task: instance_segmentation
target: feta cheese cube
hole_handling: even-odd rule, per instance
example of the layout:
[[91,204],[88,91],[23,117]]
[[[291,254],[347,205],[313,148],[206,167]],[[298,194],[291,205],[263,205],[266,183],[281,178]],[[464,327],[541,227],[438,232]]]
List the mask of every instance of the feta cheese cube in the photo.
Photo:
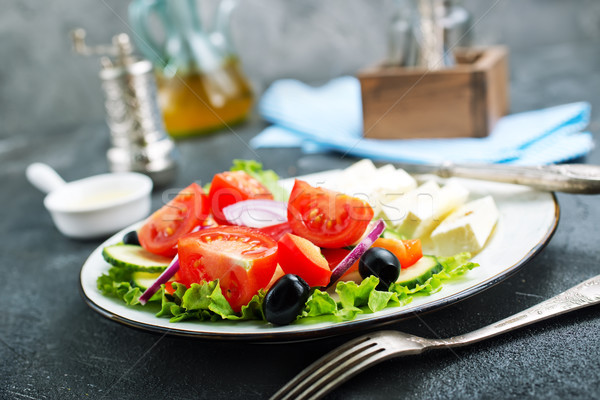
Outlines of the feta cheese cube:
[[433,207],[434,199],[441,189],[435,181],[429,181],[388,203],[383,204],[382,211],[385,220],[407,237],[411,237],[423,215],[428,214],[427,210]]
[[354,164],[341,172],[337,184],[337,190],[346,194],[366,200],[373,208],[375,215],[379,215],[381,211],[383,203],[402,195],[415,188],[417,184],[414,178],[401,169],[396,169],[393,165],[389,164],[377,169],[370,160],[366,159]]
[[[386,215],[398,231],[405,236],[411,238],[426,238],[441,221],[449,214],[465,202],[469,193],[465,187],[454,181],[449,181],[445,186],[441,188],[433,181],[428,181],[415,190],[408,193],[407,195],[393,203],[394,207],[387,209]],[[396,211],[403,210],[403,216]]]
[[487,196],[468,203],[457,209],[446,218],[440,224],[431,234],[431,241],[435,254],[439,256],[451,256],[461,252],[469,252],[474,254],[480,251],[486,243],[499,217],[499,213],[495,203],[491,196]]

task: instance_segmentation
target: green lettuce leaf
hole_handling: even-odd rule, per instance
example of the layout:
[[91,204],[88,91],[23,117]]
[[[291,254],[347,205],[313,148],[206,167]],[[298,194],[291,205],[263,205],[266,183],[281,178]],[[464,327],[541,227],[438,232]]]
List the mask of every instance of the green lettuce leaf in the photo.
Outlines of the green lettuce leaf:
[[340,298],[341,309],[351,310],[351,315],[357,308],[362,312],[376,312],[388,307],[400,305],[400,300],[397,293],[385,291],[379,291],[375,289],[379,282],[379,279],[373,276],[364,279],[358,286],[355,282],[339,282],[336,288],[336,292]]
[[352,281],[344,282],[343,281],[338,283],[336,288],[336,292],[339,296],[341,305],[344,308],[363,307],[367,305],[371,292],[373,292],[380,280],[372,275],[362,281],[359,285]]
[[396,293],[387,291],[381,291],[373,290],[369,296],[367,305],[370,311],[375,312],[380,311],[388,307],[399,306],[400,302]]
[[287,202],[289,195],[286,190],[281,187],[279,183],[279,176],[272,170],[263,170],[262,164],[254,160],[245,160],[235,159],[231,168],[231,171],[244,171],[262,183],[273,195],[275,200],[280,201]]
[[325,315],[335,315],[338,310],[337,304],[329,294],[316,289],[311,295],[306,302],[305,307],[300,316],[303,317],[313,317]]
[[156,315],[170,317],[170,322],[176,322],[184,320],[193,319],[204,321],[233,320],[264,320],[264,316],[262,310],[262,305],[264,297],[264,291],[260,291],[251,300],[247,305],[243,306],[239,314],[235,313],[223,295],[218,280],[208,282],[204,282],[200,284],[194,283],[189,289],[179,283],[175,283],[176,289],[173,295],[164,294],[161,301],[161,310]]
[[196,283],[191,284],[190,288],[183,294],[181,305],[186,311],[209,310],[223,317],[234,314],[235,313],[222,293],[220,287],[219,280],[209,282],[200,284]]
[[241,308],[240,316],[235,315],[231,315],[227,316],[227,319],[232,320],[266,320],[264,315],[263,308],[263,303],[266,293],[262,288],[257,294],[253,296],[249,303]]
[[400,296],[427,295],[435,293],[441,290],[444,281],[452,279],[457,279],[473,268],[480,265],[469,261],[471,257],[470,253],[464,252],[451,257],[437,257],[438,262],[443,266],[442,270],[438,273],[431,276],[427,281],[420,285],[418,284],[413,288],[408,288],[402,285],[394,284],[390,285],[390,291],[395,292]]
[[[411,302],[414,297],[433,294],[441,289],[444,281],[458,278],[479,265],[471,262],[469,253],[462,253],[451,257],[439,257],[438,261],[442,264],[443,269],[438,273],[431,276],[426,282],[411,289],[397,284],[392,284],[389,291],[379,291],[375,289],[379,281],[376,277],[372,276],[365,279],[359,284],[352,282],[338,282],[336,287],[337,301],[328,293],[315,288],[295,323],[310,323],[316,321],[328,321],[332,322],[353,320],[360,314],[377,312],[389,307],[403,306]],[[235,321],[248,320],[265,320],[263,309],[265,291],[261,290],[247,305],[243,306],[239,313],[235,313],[223,295],[218,280],[206,283],[194,284],[189,288],[179,282],[172,283],[174,291],[171,295],[164,290],[164,286],[150,299],[149,303],[155,303],[158,310],[155,316],[168,318],[173,322],[188,320],[211,321],[231,320]],[[98,288],[103,295],[119,298],[128,305],[140,307],[138,300],[143,291],[132,283],[132,272],[113,266],[107,273],[99,277],[97,281]]]
[[438,261],[444,266],[443,272],[447,274],[448,278],[457,277],[464,274],[476,267],[480,265],[476,263],[470,262],[471,254],[467,252],[463,252],[451,257],[437,257]]
[[129,305],[134,305],[139,304],[139,298],[143,292],[139,288],[134,286],[131,282],[132,272],[122,268],[113,267],[109,270],[107,275],[103,275],[97,279],[97,286],[100,292],[106,296],[116,297],[122,300]]

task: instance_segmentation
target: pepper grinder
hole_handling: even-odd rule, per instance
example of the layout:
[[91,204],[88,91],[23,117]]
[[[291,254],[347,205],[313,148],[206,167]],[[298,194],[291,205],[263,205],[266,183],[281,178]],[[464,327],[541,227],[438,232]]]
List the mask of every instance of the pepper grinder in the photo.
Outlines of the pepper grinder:
[[148,175],[157,187],[166,185],[175,178],[177,167],[176,149],[172,140],[167,136],[157,101],[157,89],[152,63],[147,60],[137,58],[133,54],[133,48],[129,36],[124,33],[114,36],[111,45],[88,46],[85,41],[86,32],[82,29],[77,29],[72,32],[74,48],[77,53],[87,56],[101,56],[101,69],[100,74],[105,100],[106,119],[110,130],[112,147],[106,153],[111,172],[138,172]]

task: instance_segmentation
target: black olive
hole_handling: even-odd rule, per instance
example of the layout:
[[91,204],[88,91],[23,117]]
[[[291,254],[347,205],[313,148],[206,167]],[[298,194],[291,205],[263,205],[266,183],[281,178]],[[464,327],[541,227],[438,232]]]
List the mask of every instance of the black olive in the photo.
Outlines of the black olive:
[[270,289],[267,293],[264,299],[263,308],[266,320],[271,323],[277,325],[286,325],[294,321],[302,310],[310,294],[310,287],[301,277],[291,274],[286,274],[277,281]]
[[373,275],[379,278],[379,283],[375,290],[387,291],[391,283],[395,282],[399,276],[401,267],[398,258],[390,251],[382,248],[372,247],[365,252],[361,257],[359,261],[359,273],[363,279]]
[[123,244],[138,245],[139,247],[140,243],[138,237],[137,231],[131,231],[126,234],[125,234],[123,238]]

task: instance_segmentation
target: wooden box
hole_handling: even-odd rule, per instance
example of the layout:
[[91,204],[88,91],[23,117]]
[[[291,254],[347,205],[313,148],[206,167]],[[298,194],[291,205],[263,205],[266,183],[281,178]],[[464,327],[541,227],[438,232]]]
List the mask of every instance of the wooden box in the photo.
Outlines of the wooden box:
[[364,124],[364,137],[381,139],[420,138],[486,137],[498,119],[507,113],[509,105],[508,84],[508,50],[503,47],[486,47],[479,49],[460,50],[454,53],[457,61],[456,66],[449,69],[429,71],[424,69],[393,67],[375,67],[360,71],[358,75],[361,84]]

